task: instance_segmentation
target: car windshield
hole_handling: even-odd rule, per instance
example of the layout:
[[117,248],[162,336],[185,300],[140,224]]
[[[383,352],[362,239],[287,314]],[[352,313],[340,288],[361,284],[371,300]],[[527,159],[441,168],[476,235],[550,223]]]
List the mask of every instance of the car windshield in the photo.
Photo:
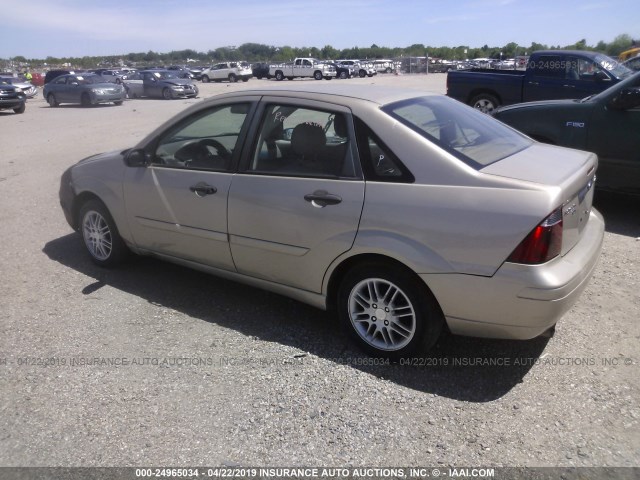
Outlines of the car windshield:
[[594,61],[611,74],[618,79],[626,78],[634,72],[628,68],[621,63],[607,56],[601,55],[597,55]]
[[160,72],[153,72],[154,76],[160,79],[175,79],[179,78],[177,73],[176,73],[172,71],[162,71]]
[[72,77],[70,81],[74,81],[74,78],[79,84],[83,85],[94,84],[105,83],[105,80],[98,75],[79,75],[75,77],[73,77]]
[[490,164],[512,155],[530,146],[532,141],[490,117],[463,104],[443,96],[416,97],[415,98],[387,105],[381,109],[424,137],[447,151],[474,168],[478,170]]

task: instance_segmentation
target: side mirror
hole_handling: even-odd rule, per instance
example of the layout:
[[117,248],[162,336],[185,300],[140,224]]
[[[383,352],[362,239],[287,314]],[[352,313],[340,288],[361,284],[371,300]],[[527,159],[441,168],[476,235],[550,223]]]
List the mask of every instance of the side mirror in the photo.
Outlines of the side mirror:
[[601,70],[599,70],[594,73],[594,79],[597,81],[610,81],[610,79],[608,75],[603,71]]
[[608,108],[609,107],[616,110],[622,110],[620,111],[628,110],[640,107],[640,87],[633,87],[631,88],[626,88],[620,91],[616,96],[612,98],[608,104]]
[[127,152],[124,157],[125,164],[130,167],[147,167],[151,162],[151,155],[143,149],[132,149]]

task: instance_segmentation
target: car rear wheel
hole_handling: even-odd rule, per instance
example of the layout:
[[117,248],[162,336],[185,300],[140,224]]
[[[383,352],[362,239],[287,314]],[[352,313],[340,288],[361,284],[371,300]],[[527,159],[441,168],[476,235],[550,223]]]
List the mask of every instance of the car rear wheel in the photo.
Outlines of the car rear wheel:
[[484,113],[489,113],[496,109],[500,104],[498,100],[493,95],[487,94],[480,94],[471,99],[470,105],[474,108],[479,110]]
[[364,70],[360,70],[359,73],[359,77],[362,78],[363,78],[367,75],[365,71]]
[[168,88],[164,88],[162,94],[164,99],[169,100],[170,100],[174,97],[173,96],[170,89]]
[[119,106],[123,105],[123,101],[116,101],[113,103],[117,106]]
[[91,106],[91,99],[88,93],[83,93],[81,97],[81,104],[84,108],[85,107]]
[[410,272],[400,268],[376,263],[360,265],[354,268],[346,274],[338,290],[337,301],[338,314],[352,339],[364,350],[371,355],[397,359],[423,352],[435,344],[441,332],[444,321],[442,313],[435,299],[429,290]]
[[58,107],[59,105],[53,93],[50,93],[47,98],[47,101],[50,107]]
[[344,72],[344,71],[340,73],[339,76],[340,79],[344,79],[348,78],[347,72]]
[[116,226],[109,212],[102,202],[93,199],[88,201],[81,207],[79,215],[79,223],[84,243],[92,261],[98,265],[106,267],[112,266],[121,262],[126,256],[128,252],[126,245],[120,236]]
[[278,71],[277,71],[275,75],[275,79],[278,81],[280,81],[284,80],[284,76],[282,72]]
[[19,114],[20,114],[24,113],[26,108],[25,103],[22,103],[22,105],[18,107],[13,109],[14,113]]
[[229,82],[233,83],[237,82],[237,78],[236,75],[232,74],[229,74],[228,78]]

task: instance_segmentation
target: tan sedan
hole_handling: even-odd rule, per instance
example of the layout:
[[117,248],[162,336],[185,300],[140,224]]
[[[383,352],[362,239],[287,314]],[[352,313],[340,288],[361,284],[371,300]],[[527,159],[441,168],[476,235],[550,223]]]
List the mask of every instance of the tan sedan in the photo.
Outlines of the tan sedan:
[[154,256],[288,296],[323,309],[334,309],[357,343],[371,354],[398,358],[426,350],[435,343],[445,325],[455,334],[518,339],[534,338],[551,328],[578,298],[590,277],[600,253],[604,230],[603,218],[591,206],[598,158],[593,154],[536,143],[497,121],[445,96],[386,88],[302,85],[296,87],[232,92],[198,103],[167,122],[130,150],[95,155],[71,167],[62,176],[60,199],[68,223],[82,234],[89,255],[98,265],[114,266],[130,252]]

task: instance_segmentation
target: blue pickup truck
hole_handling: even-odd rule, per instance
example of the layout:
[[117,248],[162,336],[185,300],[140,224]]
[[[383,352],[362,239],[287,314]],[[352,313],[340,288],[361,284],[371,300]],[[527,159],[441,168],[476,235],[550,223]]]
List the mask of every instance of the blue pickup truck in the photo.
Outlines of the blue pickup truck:
[[616,61],[600,53],[585,51],[552,50],[534,52],[529,58],[525,70],[503,70],[477,69],[458,71],[452,70],[447,75],[447,95],[487,113],[492,111],[499,106],[529,101],[563,99],[580,99],[607,89],[633,73],[633,72]]

